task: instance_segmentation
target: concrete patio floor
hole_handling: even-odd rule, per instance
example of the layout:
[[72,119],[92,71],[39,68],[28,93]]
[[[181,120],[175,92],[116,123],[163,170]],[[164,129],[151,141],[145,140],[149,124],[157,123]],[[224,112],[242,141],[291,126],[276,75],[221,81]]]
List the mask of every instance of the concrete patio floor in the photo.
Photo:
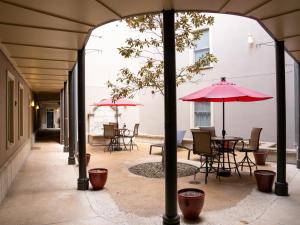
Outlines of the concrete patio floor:
[[[103,152],[103,147],[94,147],[88,146],[88,151],[92,154],[90,163],[88,168],[99,167],[107,167],[109,172],[107,184],[102,191],[77,191],[78,166],[67,166],[68,153],[63,153],[63,146],[53,142],[37,142],[13,183],[8,194],[0,206],[0,225],[46,225],[50,224],[69,225],[103,225],[118,224],[123,225],[162,224],[162,215],[164,211],[164,179],[140,177],[130,173],[127,168],[142,162],[160,161],[162,157],[158,154],[148,155],[149,145],[143,143],[139,144],[139,150],[114,152]],[[299,225],[298,215],[300,208],[300,177],[299,170],[293,165],[287,165],[287,178],[289,185],[289,197],[278,197],[274,193],[268,194],[257,191],[254,177],[249,176],[249,171],[242,171],[242,179],[236,175],[218,180],[213,175],[209,175],[208,184],[204,185],[203,174],[196,176],[200,184],[192,184],[193,176],[178,178],[178,188],[189,187],[195,187],[203,189],[206,193],[206,200],[199,221],[194,222],[186,221],[181,217],[181,224],[233,225],[238,224],[265,225]],[[181,149],[178,153],[179,161],[198,165],[197,157],[193,155],[192,160],[187,160],[187,151]],[[269,163],[261,168],[276,169],[275,164]]]

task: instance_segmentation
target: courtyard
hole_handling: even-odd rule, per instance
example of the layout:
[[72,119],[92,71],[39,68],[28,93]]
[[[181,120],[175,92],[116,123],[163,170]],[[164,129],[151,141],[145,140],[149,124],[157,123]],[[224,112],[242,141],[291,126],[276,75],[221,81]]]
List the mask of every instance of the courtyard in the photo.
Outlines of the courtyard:
[[[0,224],[11,225],[38,225],[53,224],[66,225],[127,224],[131,225],[148,224],[161,224],[161,219],[164,209],[164,178],[147,178],[130,173],[128,169],[137,164],[148,162],[161,162],[160,149],[153,149],[153,153],[149,156],[149,143],[138,143],[139,150],[125,151],[104,152],[104,146],[87,146],[87,151],[92,155],[87,169],[101,167],[108,168],[108,179],[104,189],[99,191],[94,191],[90,188],[86,191],[77,191],[78,165],[66,165],[68,154],[62,151],[63,146],[55,142],[36,142],[27,160],[18,174],[0,208]],[[178,189],[189,187],[199,188],[205,191],[206,195],[203,210],[198,221],[188,221],[184,220],[178,208],[182,224],[203,224],[218,225],[249,224],[270,225],[299,224],[297,220],[298,210],[300,206],[300,195],[299,191],[300,175],[295,166],[290,164],[287,168],[287,180],[289,184],[289,197],[279,197],[273,193],[262,193],[257,190],[254,176],[250,176],[247,170],[241,172],[241,179],[236,173],[229,177],[222,177],[220,181],[213,175],[209,175],[207,184],[204,184],[204,174],[198,174],[194,183],[194,176],[178,177]],[[178,162],[199,166],[199,156],[191,155],[191,160],[187,160],[187,150],[178,150]],[[259,169],[270,169],[276,171],[275,164],[267,162],[266,166],[259,166]],[[239,159],[243,155],[238,155]]]

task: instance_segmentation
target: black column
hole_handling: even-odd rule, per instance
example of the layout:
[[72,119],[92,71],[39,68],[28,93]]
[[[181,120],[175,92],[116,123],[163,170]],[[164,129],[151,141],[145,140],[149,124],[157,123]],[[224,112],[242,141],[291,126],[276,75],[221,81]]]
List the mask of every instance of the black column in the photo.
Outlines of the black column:
[[68,164],[70,165],[74,165],[75,163],[75,133],[74,114],[75,114],[73,104],[74,106],[74,90],[73,92],[74,86],[73,77],[75,74],[70,71],[69,70],[68,81],[68,92],[69,100],[68,98],[69,106],[69,151]]
[[64,152],[68,152],[69,148],[69,133],[68,124],[69,126],[68,119],[68,88],[67,82],[64,82]]
[[60,143],[63,144],[64,144],[64,116],[63,114],[64,108],[63,104],[64,106],[64,95],[63,90],[64,92],[63,88],[60,93]]
[[177,212],[177,167],[176,134],[177,130],[176,107],[176,73],[175,50],[175,41],[174,18],[174,10],[170,10],[166,11],[163,11],[163,29],[164,51],[164,87],[165,97],[164,95],[165,115],[164,117],[165,121],[165,213],[163,217],[163,224],[180,224],[180,220],[179,216]]
[[300,64],[297,62],[295,62],[295,69],[294,67],[295,75],[294,77],[295,81],[295,122],[295,131],[296,147],[297,161],[296,165],[299,170],[300,168]]
[[78,106],[78,142],[79,164],[79,171],[78,186],[78,190],[88,190],[88,179],[86,173],[85,157],[86,151],[86,137],[85,116],[85,60],[84,49],[78,50]]
[[286,108],[285,85],[285,70],[284,47],[284,42],[275,40],[276,50],[276,86],[277,108],[277,180],[275,184],[275,193],[280,196],[288,196],[288,185],[286,181]]

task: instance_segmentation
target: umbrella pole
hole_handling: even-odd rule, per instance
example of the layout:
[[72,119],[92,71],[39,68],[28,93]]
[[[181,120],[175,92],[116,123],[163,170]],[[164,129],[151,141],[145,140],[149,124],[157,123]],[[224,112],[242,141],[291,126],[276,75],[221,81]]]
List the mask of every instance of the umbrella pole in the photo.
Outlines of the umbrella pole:
[[116,120],[117,126],[119,129],[118,118],[118,106],[116,106]]
[[223,123],[222,134],[223,139],[224,138],[226,133],[225,128],[225,107],[224,98],[222,103],[223,109]]

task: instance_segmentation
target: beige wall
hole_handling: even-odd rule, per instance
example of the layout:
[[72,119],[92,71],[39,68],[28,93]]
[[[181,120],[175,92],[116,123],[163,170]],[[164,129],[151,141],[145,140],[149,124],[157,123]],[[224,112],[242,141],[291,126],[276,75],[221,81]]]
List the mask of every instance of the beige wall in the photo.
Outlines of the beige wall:
[[[14,68],[2,51],[0,51],[0,106],[1,110],[0,119],[0,167],[7,161],[9,157],[13,155],[30,137],[31,133],[31,120],[32,122],[31,113],[30,101],[31,97],[31,92],[27,84]],[[6,121],[6,102],[7,96],[6,92],[7,74],[7,70],[14,76],[15,82],[14,95],[15,95],[14,118],[14,144],[8,148],[6,138],[7,140]],[[23,116],[23,128],[24,126],[23,136],[19,138],[18,131],[18,96],[18,90],[19,84],[22,84],[24,88]]]

